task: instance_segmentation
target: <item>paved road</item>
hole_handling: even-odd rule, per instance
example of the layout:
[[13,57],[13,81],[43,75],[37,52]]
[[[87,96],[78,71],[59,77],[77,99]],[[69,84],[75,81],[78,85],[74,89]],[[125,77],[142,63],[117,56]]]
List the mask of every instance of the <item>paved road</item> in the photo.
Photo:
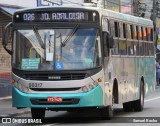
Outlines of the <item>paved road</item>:
[[[134,126],[143,126],[141,125],[150,126],[160,126],[160,87],[157,87],[154,93],[150,94],[146,99],[145,97],[145,107],[143,112],[124,112],[122,106],[120,105],[115,105],[115,115],[113,119],[111,120],[101,120],[99,117],[99,113],[95,112],[96,111],[74,113],[64,112],[57,112],[47,111],[46,113],[46,117],[45,122],[47,122],[47,124],[42,124],[45,125],[49,126],[52,125],[61,125],[70,126],[74,125],[78,126],[83,125],[94,125],[98,126],[102,125],[108,125],[117,126],[115,125],[122,126],[129,126],[127,125]],[[12,119],[16,117],[18,119],[22,117],[25,119],[31,117],[31,115],[29,109],[27,109],[17,110],[16,108],[12,108],[11,105],[11,99],[2,99],[4,100],[0,100],[0,117],[12,117]],[[147,120],[156,121],[157,119],[159,123],[128,123],[130,122],[136,121],[138,120],[143,121],[144,119]],[[12,125],[14,124],[9,124]]]

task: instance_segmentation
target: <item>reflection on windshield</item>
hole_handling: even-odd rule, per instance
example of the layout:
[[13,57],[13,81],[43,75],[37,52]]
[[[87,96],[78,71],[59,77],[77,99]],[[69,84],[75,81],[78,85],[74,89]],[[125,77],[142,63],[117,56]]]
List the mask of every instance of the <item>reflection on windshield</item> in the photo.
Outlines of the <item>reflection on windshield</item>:
[[[13,58],[13,66],[16,68],[26,70],[65,70],[84,69],[93,68],[98,66],[101,64],[101,60],[100,39],[98,34],[97,29],[93,28],[83,29],[85,28],[77,28],[73,35],[68,36],[75,29],[36,29],[36,33],[37,31],[39,36],[41,39],[41,43],[40,41],[37,37],[37,33],[36,34],[34,30],[19,30],[15,32],[16,39],[13,39],[17,42],[14,46],[14,47],[15,52]],[[67,43],[65,39],[69,36],[70,37],[67,41]],[[65,44],[62,42],[66,42]],[[44,45],[42,48],[42,44]]]

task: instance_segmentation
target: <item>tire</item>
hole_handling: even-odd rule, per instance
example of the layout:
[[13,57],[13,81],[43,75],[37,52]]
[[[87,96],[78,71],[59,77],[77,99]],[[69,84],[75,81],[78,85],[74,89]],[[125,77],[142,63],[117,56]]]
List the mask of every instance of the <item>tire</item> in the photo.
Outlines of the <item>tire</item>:
[[113,108],[114,100],[114,96],[112,96],[112,105],[106,106],[108,107],[101,108],[101,118],[104,120],[111,120],[113,118],[114,114],[114,106]]
[[134,111],[142,111],[144,107],[144,85],[143,81],[141,81],[140,86],[140,99],[136,100],[135,102],[134,100]]
[[37,108],[31,108],[31,113],[32,119],[42,119],[40,120],[44,121],[45,115],[45,109]]
[[110,104],[109,106],[102,108],[101,109],[101,118],[104,120],[111,120],[109,119],[113,118],[114,111],[112,107],[111,106]]
[[125,112],[129,112],[133,111],[133,102],[131,101],[132,102],[123,103],[123,109]]

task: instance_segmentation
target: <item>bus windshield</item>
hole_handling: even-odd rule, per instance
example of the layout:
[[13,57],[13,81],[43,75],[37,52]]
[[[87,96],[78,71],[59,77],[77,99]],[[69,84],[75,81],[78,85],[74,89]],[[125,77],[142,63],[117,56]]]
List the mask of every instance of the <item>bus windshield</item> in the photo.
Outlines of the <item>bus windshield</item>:
[[13,50],[14,48],[13,63],[13,67],[17,69],[24,70],[53,70],[65,70],[86,69],[93,68],[97,67],[101,65],[101,52],[100,37],[98,32],[99,30],[95,28],[80,28],[76,27],[74,28],[68,28],[42,29],[38,29],[34,28],[29,30],[16,30],[14,33],[14,45]]

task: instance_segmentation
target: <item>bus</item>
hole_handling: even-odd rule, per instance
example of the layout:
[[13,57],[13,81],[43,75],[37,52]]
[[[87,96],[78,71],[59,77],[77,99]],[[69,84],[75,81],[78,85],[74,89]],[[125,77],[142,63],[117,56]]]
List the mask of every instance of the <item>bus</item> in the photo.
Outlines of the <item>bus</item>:
[[[111,119],[114,115],[114,104],[122,104],[124,111],[142,111],[144,106],[144,97],[154,90],[156,81],[155,76],[155,60],[154,33],[153,22],[150,20],[109,10],[103,8],[91,6],[60,6],[56,7],[42,7],[18,10],[14,13],[12,22],[4,27],[2,45],[11,56],[12,54],[12,83],[13,87],[12,92],[12,106],[18,109],[23,108],[30,108],[32,117],[34,119],[39,118],[44,119],[46,110],[58,111],[97,110],[103,119]],[[7,46],[11,44],[7,41],[10,34],[12,38],[11,49]]]

